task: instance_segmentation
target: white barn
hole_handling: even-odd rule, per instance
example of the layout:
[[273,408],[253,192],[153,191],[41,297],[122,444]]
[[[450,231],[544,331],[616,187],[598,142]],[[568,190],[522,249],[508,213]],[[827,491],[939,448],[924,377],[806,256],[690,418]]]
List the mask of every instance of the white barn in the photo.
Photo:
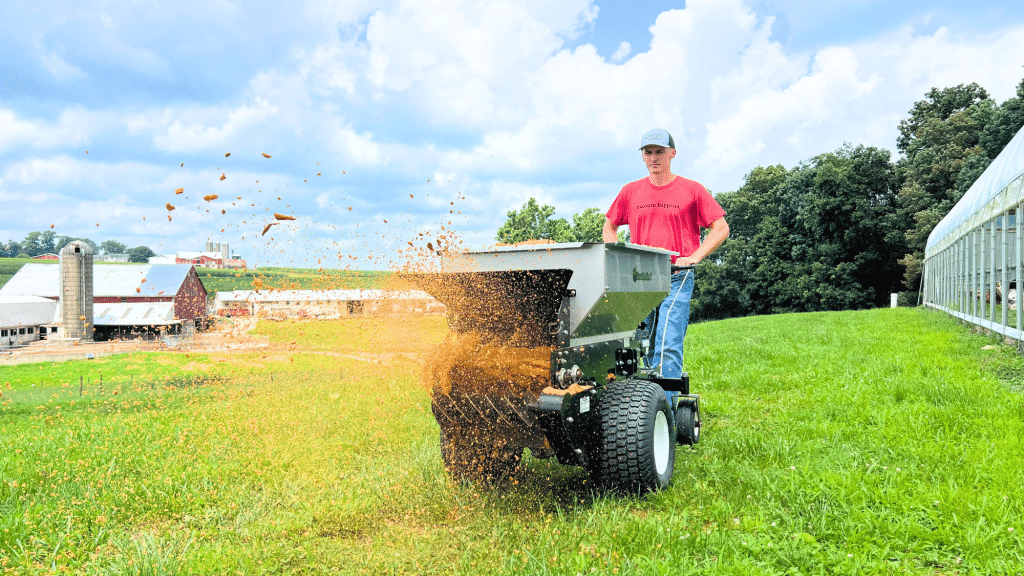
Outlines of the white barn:
[[425,292],[417,290],[350,289],[346,290],[241,290],[217,292],[213,313],[220,316],[253,316],[271,318],[314,318],[329,319],[359,314],[424,313],[444,313],[445,306]]

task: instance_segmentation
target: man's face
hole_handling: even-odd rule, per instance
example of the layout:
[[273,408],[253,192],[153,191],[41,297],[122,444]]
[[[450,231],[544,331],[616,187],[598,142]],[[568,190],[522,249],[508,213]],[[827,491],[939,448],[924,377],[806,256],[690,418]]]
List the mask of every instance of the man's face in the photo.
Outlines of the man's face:
[[671,160],[676,156],[676,149],[653,145],[647,145],[641,149],[642,155],[650,174],[661,174],[669,171]]

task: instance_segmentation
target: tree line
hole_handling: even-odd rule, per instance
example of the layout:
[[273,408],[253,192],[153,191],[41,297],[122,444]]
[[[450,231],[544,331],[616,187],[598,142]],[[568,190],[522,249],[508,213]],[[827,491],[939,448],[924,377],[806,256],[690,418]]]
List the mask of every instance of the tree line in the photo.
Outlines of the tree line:
[[95,254],[123,254],[127,253],[129,262],[147,262],[148,258],[157,254],[149,248],[145,246],[129,248],[124,244],[114,239],[107,240],[98,245],[95,241],[87,238],[80,238],[57,234],[52,230],[29,232],[22,241],[9,240],[6,244],[0,241],[0,257],[9,258],[31,258],[46,254],[57,254],[68,244],[74,241],[80,241],[90,246]]
[[[900,123],[897,148],[901,156],[894,161],[889,150],[847,143],[839,149],[810,158],[789,169],[782,166],[759,166],[748,172],[740,189],[715,195],[727,214],[731,238],[710,258],[699,264],[690,317],[695,321],[760,314],[868,308],[887,305],[890,293],[900,293],[904,304],[917,302],[927,236],[1024,125],[1024,81],[1020,82],[1014,96],[999,105],[978,83],[928,91]],[[600,241],[603,212],[593,207],[573,217],[573,226],[563,219],[551,221],[555,209],[530,200],[520,212],[512,211],[496,238],[504,242],[546,237],[556,241]]]

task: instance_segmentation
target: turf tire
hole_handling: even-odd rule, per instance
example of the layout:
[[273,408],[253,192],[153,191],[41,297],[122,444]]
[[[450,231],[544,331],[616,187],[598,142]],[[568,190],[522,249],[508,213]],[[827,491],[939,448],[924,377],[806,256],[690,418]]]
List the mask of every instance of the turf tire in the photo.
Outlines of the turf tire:
[[597,440],[590,448],[589,466],[592,478],[602,489],[633,494],[640,494],[665,489],[672,479],[675,456],[675,438],[674,421],[670,405],[661,386],[648,381],[627,379],[613,382],[607,385],[598,403],[600,426]]

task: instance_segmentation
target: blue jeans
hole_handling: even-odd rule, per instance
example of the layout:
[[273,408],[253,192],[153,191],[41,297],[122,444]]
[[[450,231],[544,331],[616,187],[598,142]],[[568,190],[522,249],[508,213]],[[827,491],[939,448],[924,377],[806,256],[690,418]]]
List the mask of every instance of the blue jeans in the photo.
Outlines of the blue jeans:
[[672,274],[670,292],[662,302],[643,322],[637,332],[637,339],[650,341],[646,358],[646,365],[652,368],[664,378],[681,378],[683,365],[683,343],[688,324],[691,300],[694,283],[694,270],[688,269]]

